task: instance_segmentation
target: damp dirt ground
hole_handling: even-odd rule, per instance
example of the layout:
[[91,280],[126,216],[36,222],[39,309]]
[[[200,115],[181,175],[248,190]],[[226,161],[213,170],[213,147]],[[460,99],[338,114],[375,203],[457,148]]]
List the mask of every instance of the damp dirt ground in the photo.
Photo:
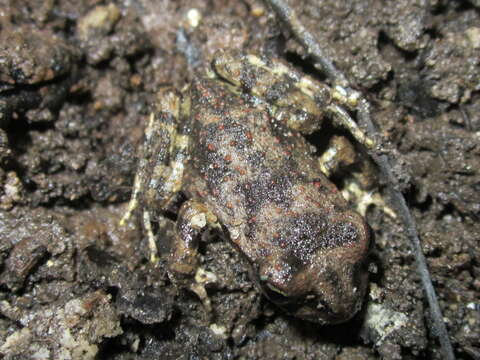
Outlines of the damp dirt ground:
[[[164,86],[184,87],[197,74],[204,73],[217,49],[230,48],[277,57],[320,80],[324,79],[289,32],[261,1],[144,0],[111,2],[96,0],[0,1],[0,357],[10,359],[442,359],[439,347],[429,328],[429,315],[403,225],[380,208],[371,207],[366,216],[375,234],[369,289],[362,311],[351,321],[343,325],[323,326],[291,318],[263,297],[250,280],[248,265],[229,243],[213,236],[201,245],[201,266],[216,276],[207,289],[214,314],[207,315],[196,294],[172,286],[165,267],[175,214],[154,220],[160,259],[152,264],[145,231],[136,217],[123,228],[118,224],[130,195],[137,162],[136,151],[158,89]],[[458,359],[480,359],[480,1],[404,0],[386,3],[380,0],[334,1],[290,1],[303,23],[326,49],[327,54],[372,104],[373,117],[383,138],[389,144],[395,172],[416,222],[449,333]],[[314,143],[335,132],[331,129],[309,137]]]

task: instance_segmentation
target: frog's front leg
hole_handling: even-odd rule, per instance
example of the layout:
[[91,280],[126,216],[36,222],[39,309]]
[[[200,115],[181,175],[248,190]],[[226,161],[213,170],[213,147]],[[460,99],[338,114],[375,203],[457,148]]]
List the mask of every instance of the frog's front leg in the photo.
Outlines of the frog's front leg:
[[176,224],[174,244],[169,260],[169,268],[172,273],[173,278],[180,280],[183,277],[188,277],[193,276],[198,267],[198,255],[197,257],[198,242],[202,233],[208,225],[212,225],[216,224],[217,220],[216,216],[204,205],[194,200],[187,200],[180,208]]
[[349,176],[343,177],[344,181],[342,192],[343,197],[355,205],[357,212],[364,216],[371,205],[374,205],[380,208],[391,217],[395,218],[395,213],[385,202],[377,189],[376,169],[370,159],[363,153],[355,150],[353,145],[345,136],[333,136],[330,140],[327,149],[318,159],[318,163],[321,171],[328,177],[337,176],[348,169]]
[[179,212],[176,225],[173,248],[169,257],[168,265],[170,278],[173,282],[182,287],[187,287],[199,297],[208,313],[211,314],[211,305],[205,289],[204,284],[209,282],[209,278],[208,273],[200,269],[198,261],[198,243],[203,232],[207,227],[217,225],[217,218],[206,206],[194,200],[189,200],[182,205]]

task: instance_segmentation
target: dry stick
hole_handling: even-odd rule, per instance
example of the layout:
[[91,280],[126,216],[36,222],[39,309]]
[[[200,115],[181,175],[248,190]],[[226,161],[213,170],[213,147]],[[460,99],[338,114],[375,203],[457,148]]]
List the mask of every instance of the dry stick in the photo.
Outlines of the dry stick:
[[[393,174],[391,166],[387,155],[376,153],[373,149],[368,149],[369,154],[378,166],[382,176],[386,181],[391,199],[405,227],[413,249],[417,265],[417,270],[420,276],[426,295],[433,321],[433,334],[438,337],[445,360],[455,360],[454,354],[432,282],[425,257],[423,253],[415,222],[409,210],[404,197],[398,188],[398,183]],[[350,93],[356,92],[349,85],[348,81],[342,72],[338,70],[326,56],[323,50],[310,32],[302,25],[292,9],[284,0],[265,0],[276,13],[279,18],[288,26],[297,40],[305,49],[314,61],[316,67],[326,74],[333,84],[342,86]],[[369,103],[361,97],[358,108],[359,122],[366,128],[369,133],[374,135],[378,133],[371,119]]]

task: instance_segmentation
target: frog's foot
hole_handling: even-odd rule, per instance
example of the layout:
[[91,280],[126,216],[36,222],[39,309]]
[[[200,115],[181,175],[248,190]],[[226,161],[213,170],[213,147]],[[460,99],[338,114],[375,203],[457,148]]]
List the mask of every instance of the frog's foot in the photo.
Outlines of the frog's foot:
[[275,118],[285,121],[288,126],[303,133],[310,133],[319,129],[324,115],[328,115],[336,125],[347,129],[357,141],[369,149],[373,148],[375,143],[355,122],[344,108],[355,110],[359,102],[360,94],[354,91],[348,92],[340,86],[330,87],[308,76],[302,74],[298,71],[277,59],[268,59],[249,54],[247,55],[235,50],[220,50],[215,55],[212,66],[216,73],[224,79],[247,92],[273,105]]
[[211,305],[206,292],[205,285],[216,280],[215,275],[200,268],[198,258],[198,242],[203,232],[207,227],[217,225],[217,219],[215,215],[202,204],[193,200],[189,200],[182,205],[179,212],[176,227],[173,247],[169,259],[169,276],[173,283],[180,287],[184,287],[189,289],[199,297],[208,313],[211,313]]

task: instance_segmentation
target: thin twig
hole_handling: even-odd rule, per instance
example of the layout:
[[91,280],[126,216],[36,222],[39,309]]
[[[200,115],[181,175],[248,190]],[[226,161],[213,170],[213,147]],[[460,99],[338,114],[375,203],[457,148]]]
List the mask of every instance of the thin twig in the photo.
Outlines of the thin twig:
[[[438,336],[445,360],[455,360],[454,353],[433,286],[425,257],[423,253],[415,222],[404,197],[398,187],[398,183],[393,174],[388,156],[384,154],[377,154],[374,149],[366,149],[379,168],[382,178],[386,180],[387,187],[389,191],[391,200],[404,225],[414,253],[417,265],[417,269],[426,295],[433,321],[433,335]],[[292,8],[283,0],[265,0],[272,8],[283,23],[287,24],[296,39],[305,49],[308,55],[316,62],[315,66],[319,68],[329,79],[333,84],[342,86],[350,93],[356,92],[351,87],[345,75],[334,66],[331,60],[327,58],[324,50],[318,43],[314,37],[301,23]],[[358,121],[368,132],[371,137],[378,133],[371,119],[369,103],[363,97],[359,99],[358,111]]]
[[294,12],[284,0],[265,0],[272,8],[283,22],[287,24],[297,40],[305,49],[312,58],[314,62],[314,66],[323,73],[337,85],[347,87],[349,83],[341,71],[337,70],[330,59],[325,55],[325,51],[323,49],[310,32],[303,26]]

